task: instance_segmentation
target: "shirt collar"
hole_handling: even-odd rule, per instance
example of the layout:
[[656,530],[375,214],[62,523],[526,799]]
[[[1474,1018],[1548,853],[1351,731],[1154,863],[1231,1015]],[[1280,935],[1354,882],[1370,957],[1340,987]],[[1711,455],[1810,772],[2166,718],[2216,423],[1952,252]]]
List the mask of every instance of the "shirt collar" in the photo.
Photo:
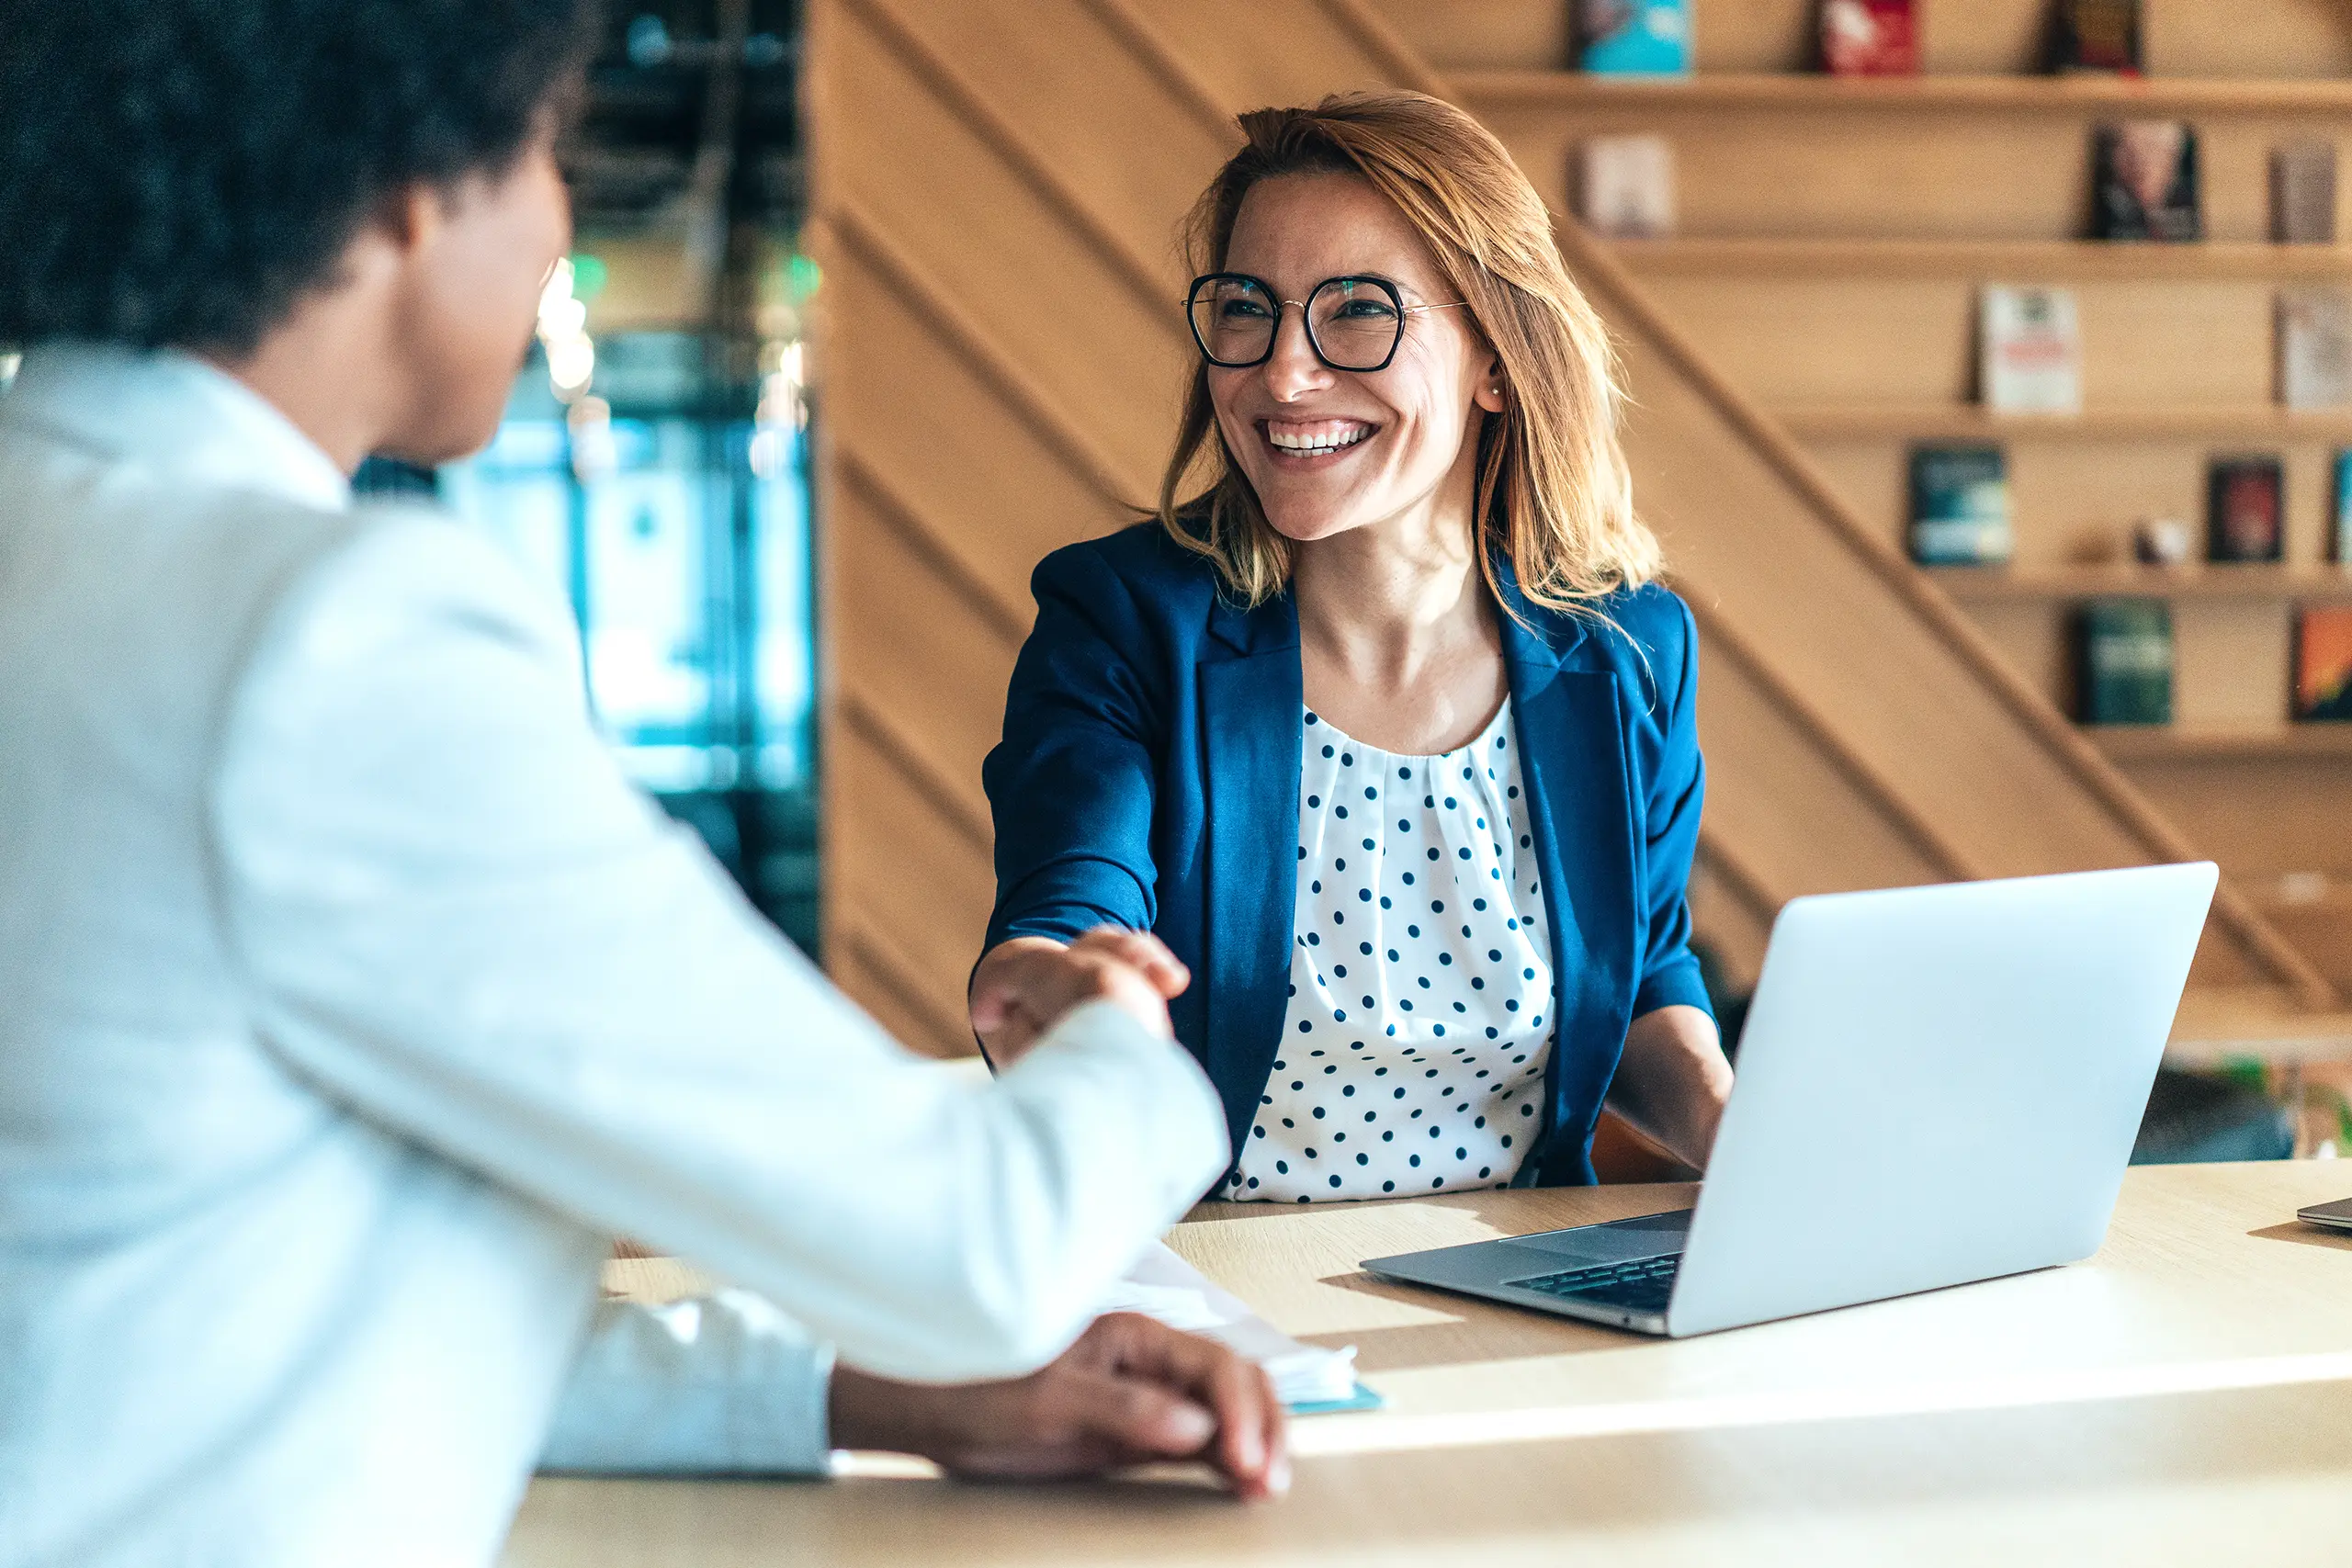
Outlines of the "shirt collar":
[[192,355],[173,350],[144,352],[107,344],[50,344],[27,350],[12,389],[0,401],[0,419],[26,424],[189,484],[259,491],[321,510],[342,511],[350,505],[349,481],[330,457],[272,404],[228,374]]

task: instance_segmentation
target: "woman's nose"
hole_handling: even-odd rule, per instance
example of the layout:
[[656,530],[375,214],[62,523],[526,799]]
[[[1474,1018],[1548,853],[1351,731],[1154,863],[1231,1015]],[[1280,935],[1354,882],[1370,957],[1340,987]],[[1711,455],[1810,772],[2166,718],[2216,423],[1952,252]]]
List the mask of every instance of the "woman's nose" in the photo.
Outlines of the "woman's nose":
[[1295,314],[1286,301],[1277,324],[1272,352],[1262,369],[1270,390],[1277,400],[1287,402],[1331,385],[1331,372],[1320,362],[1307,336],[1303,308]]

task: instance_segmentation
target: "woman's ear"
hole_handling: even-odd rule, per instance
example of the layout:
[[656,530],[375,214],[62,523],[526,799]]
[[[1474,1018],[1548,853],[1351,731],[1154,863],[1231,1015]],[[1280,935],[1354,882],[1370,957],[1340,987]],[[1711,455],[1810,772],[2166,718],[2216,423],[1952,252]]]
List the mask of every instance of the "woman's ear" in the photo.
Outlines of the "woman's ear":
[[1500,357],[1488,348],[1477,368],[1473,383],[1473,400],[1476,406],[1489,413],[1501,413],[1505,409],[1507,380]]

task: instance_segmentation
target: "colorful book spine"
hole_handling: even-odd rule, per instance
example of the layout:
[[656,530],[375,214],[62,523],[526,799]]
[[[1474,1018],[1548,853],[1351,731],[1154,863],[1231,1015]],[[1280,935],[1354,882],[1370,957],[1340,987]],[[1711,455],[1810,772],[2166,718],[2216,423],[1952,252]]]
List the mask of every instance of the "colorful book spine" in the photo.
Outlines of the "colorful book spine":
[[2209,471],[2208,509],[2209,560],[2221,563],[2277,562],[2283,557],[2283,462],[2275,455],[2214,458]]
[[2336,564],[2352,570],[2352,449],[2338,449],[2333,456],[2333,485],[2329,557]]
[[2142,29],[2139,0],[2058,0],[2052,18],[2051,58],[2053,69],[2062,73],[2083,72],[2138,74],[2142,67]]
[[1920,447],[1912,452],[1910,468],[1910,546],[1913,558],[1922,565],[2002,565],[2011,558],[2012,536],[2005,454],[1996,446]]
[[2100,240],[2187,242],[2202,237],[2199,141],[2193,127],[2174,119],[2134,119],[2098,127],[2095,129],[2092,236]]
[[1621,75],[1682,76],[1691,70],[1691,18],[1689,0],[1578,0],[1579,65],[1588,73]]
[[1662,135],[1635,134],[1595,137],[1578,146],[1577,189],[1578,219],[1595,231],[1612,238],[1655,238],[1671,235],[1676,226],[1675,168],[1671,145]]
[[1822,0],[1820,14],[1820,45],[1824,70],[1838,76],[1908,75],[1918,72],[1916,7],[1912,0]]
[[2297,617],[2292,716],[2297,722],[2352,722],[2352,605],[2307,605],[2300,607]]
[[2270,158],[2270,198],[2271,239],[2279,243],[2334,243],[2336,237],[2336,157],[2333,142],[2312,140],[2288,143],[2273,150]]
[[1995,412],[2076,413],[2081,410],[2081,346],[2075,298],[2070,289],[2032,287],[1986,286],[1980,295],[1979,349],[1979,390],[1984,406]]
[[2168,603],[2148,599],[2104,599],[2088,602],[2080,612],[2077,629],[2078,717],[2088,725],[2166,725],[2172,721],[2175,642]]
[[2292,409],[2337,407],[2352,401],[2352,294],[2339,288],[2306,287],[2280,290],[2275,301],[2278,400]]

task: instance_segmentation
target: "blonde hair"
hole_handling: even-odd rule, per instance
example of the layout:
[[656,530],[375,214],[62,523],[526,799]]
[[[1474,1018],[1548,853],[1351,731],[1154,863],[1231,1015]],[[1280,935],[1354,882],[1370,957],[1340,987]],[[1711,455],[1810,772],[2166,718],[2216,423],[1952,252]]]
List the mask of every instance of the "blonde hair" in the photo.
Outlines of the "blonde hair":
[[[1262,108],[1238,117],[1246,141],[1197,201],[1186,223],[1187,254],[1199,274],[1222,268],[1243,197],[1261,180],[1292,174],[1357,174],[1392,201],[1422,236],[1504,367],[1505,409],[1485,419],[1479,434],[1475,511],[1481,530],[1480,570],[1501,603],[1495,556],[1507,558],[1527,600],[1575,613],[1613,592],[1647,583],[1662,570],[1659,544],[1633,511],[1631,479],[1619,435],[1623,395],[1606,328],[1563,266],[1543,201],[1497,138],[1458,107],[1422,94],[1391,91],[1332,95],[1312,108]],[[1175,448],[1162,478],[1157,514],[1177,543],[1213,560],[1227,592],[1250,608],[1279,593],[1289,581],[1292,543],[1272,528],[1215,421],[1204,365],[1196,365],[1186,392]],[[1207,486],[1180,503],[1179,491],[1205,458]]]

